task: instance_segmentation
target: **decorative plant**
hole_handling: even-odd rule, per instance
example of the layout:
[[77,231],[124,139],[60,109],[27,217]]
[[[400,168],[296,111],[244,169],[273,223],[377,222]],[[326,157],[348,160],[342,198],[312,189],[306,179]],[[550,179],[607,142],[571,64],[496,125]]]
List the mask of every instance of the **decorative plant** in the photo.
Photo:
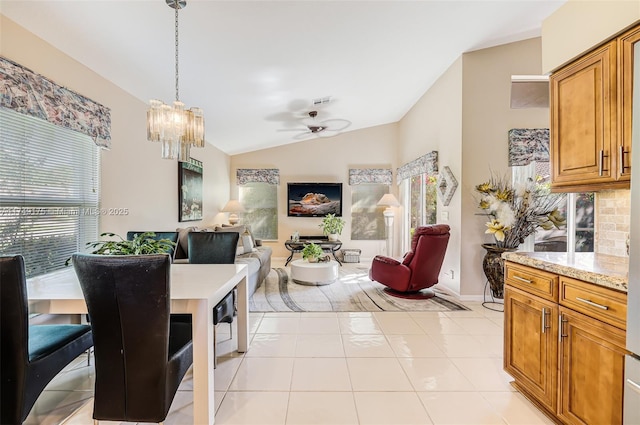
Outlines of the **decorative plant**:
[[335,234],[341,234],[345,223],[345,221],[339,217],[336,217],[335,214],[328,214],[323,217],[322,221],[319,227],[322,227],[324,235]]
[[305,244],[303,249],[302,254],[303,259],[307,259],[309,261],[315,261],[324,254],[323,250],[320,246],[313,243]]
[[476,186],[476,192],[480,194],[479,206],[492,220],[486,223],[487,229],[485,233],[493,234],[498,248],[517,248],[525,239],[539,228],[549,230],[554,227],[559,228],[567,223],[565,219],[557,209],[564,199],[563,195],[550,193],[548,188],[530,179],[520,187],[514,188],[506,178],[496,178],[492,176],[489,181]]
[[[133,240],[126,240],[116,234],[107,232],[100,234],[100,237],[118,238],[117,239],[88,242],[86,246],[93,249],[92,254],[109,255],[133,255],[160,254],[169,252],[176,244],[168,239],[155,239],[156,235],[154,232],[146,232],[134,235]],[[71,259],[67,259],[64,265],[69,265]]]

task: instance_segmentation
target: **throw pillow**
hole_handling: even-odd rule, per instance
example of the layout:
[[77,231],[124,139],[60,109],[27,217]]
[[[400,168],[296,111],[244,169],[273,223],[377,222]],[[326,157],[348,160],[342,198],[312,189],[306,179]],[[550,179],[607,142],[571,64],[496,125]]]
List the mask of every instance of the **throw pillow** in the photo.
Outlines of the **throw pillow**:
[[247,232],[245,231],[241,236],[242,241],[244,249],[243,253],[251,253],[253,249],[253,243],[251,235]]
[[184,228],[177,228],[176,230],[178,233],[178,244],[185,254],[186,258],[188,258],[188,236],[189,232],[198,230],[198,228],[194,226],[190,227]]

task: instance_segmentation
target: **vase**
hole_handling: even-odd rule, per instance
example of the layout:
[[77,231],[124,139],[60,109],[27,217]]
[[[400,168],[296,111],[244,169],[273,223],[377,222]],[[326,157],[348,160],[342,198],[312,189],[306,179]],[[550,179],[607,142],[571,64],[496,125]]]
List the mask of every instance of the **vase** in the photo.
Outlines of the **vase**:
[[328,240],[334,242],[338,241],[338,234],[334,233],[330,233],[328,236]]
[[494,298],[502,299],[504,290],[504,261],[502,258],[502,253],[507,252],[512,252],[517,250],[517,248],[509,248],[499,247],[495,244],[482,244],[482,247],[487,251],[483,260],[483,271],[489,282],[491,293]]

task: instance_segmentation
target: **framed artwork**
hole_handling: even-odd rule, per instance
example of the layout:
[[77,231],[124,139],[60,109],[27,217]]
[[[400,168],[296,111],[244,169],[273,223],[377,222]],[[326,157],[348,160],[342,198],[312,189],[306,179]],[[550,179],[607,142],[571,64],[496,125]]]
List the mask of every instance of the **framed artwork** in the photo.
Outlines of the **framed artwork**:
[[458,183],[456,179],[448,166],[445,166],[438,176],[437,189],[439,195],[442,202],[444,206],[448,206],[453,196],[458,185]]
[[178,176],[179,222],[202,220],[203,214],[202,208],[203,206],[203,197],[202,162],[192,158],[187,162],[178,162]]

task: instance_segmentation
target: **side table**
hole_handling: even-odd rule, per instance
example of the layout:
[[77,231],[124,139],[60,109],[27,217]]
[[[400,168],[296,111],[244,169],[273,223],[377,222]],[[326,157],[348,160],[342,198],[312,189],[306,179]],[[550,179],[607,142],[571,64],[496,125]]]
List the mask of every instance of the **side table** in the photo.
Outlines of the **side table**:
[[305,244],[313,243],[320,246],[324,252],[331,253],[335,261],[341,266],[343,265],[336,256],[336,252],[342,247],[342,241],[329,241],[328,238],[320,236],[315,237],[311,236],[302,237],[302,235],[298,241],[289,240],[285,241],[285,248],[291,252],[285,263],[285,268],[291,261],[294,254],[303,250]]

